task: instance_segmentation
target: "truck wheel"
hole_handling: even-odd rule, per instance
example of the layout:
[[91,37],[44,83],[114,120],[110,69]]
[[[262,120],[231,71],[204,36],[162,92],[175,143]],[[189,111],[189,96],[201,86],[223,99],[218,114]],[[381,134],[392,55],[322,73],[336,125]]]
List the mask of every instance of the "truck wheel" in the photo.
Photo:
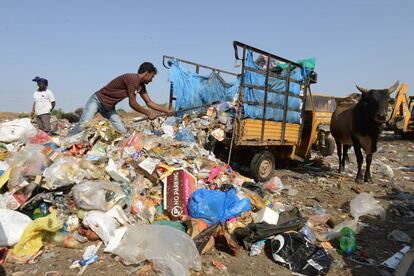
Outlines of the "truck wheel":
[[332,155],[335,149],[336,144],[335,143],[334,139],[332,137],[329,137],[325,138],[325,145],[323,148],[319,142],[317,145],[318,152],[324,157]]
[[256,153],[252,159],[250,165],[250,173],[251,175],[256,181],[261,182],[265,181],[271,178],[272,175],[275,168],[275,159],[273,155],[273,154],[268,151],[264,151],[262,152]]

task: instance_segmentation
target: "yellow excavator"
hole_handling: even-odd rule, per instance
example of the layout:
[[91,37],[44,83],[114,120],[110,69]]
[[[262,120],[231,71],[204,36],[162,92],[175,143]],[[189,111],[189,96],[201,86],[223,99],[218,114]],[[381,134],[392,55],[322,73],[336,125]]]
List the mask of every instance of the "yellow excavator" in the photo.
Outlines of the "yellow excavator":
[[404,139],[414,139],[414,97],[412,96],[407,97],[407,93],[408,87],[406,83],[403,83],[400,87],[393,101],[391,101],[391,110],[389,118],[387,124],[388,129],[394,130],[394,133],[400,135]]

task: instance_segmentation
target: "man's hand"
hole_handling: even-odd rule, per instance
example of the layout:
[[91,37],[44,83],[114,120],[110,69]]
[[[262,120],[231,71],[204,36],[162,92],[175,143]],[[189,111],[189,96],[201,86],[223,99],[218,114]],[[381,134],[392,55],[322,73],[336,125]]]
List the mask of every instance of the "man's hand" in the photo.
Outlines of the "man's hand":
[[171,109],[165,112],[165,114],[169,116],[175,116],[176,112],[173,110]]
[[153,120],[157,117],[155,113],[150,111],[148,111],[147,114],[146,114],[149,120]]
[[33,110],[30,115],[30,116],[33,120],[35,117],[35,113]]

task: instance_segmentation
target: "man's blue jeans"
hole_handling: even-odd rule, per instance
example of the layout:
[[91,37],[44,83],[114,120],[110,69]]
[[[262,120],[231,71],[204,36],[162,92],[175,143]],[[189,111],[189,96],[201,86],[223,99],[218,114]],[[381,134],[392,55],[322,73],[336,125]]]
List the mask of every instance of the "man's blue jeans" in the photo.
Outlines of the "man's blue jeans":
[[93,119],[97,113],[100,113],[104,118],[108,119],[111,123],[118,131],[122,133],[126,133],[127,131],[123,124],[123,123],[118,113],[114,109],[110,111],[105,110],[105,109],[95,93],[89,98],[83,111],[79,122],[69,131],[68,136],[71,136],[79,133],[82,131],[81,124],[84,122],[89,121]]

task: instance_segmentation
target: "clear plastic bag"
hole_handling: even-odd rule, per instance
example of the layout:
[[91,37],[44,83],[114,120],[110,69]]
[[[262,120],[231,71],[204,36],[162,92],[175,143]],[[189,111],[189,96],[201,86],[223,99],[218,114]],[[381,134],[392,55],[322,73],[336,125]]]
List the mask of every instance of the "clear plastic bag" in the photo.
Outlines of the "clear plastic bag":
[[283,184],[279,177],[275,176],[274,177],[263,184],[263,188],[271,193],[275,193],[280,194],[281,192],[284,188]]
[[96,210],[107,211],[110,209],[121,200],[125,198],[125,194],[121,186],[117,184],[112,182],[94,181],[87,181],[75,185],[72,189],[72,192],[76,205],[81,208],[87,210]]
[[44,176],[46,182],[44,186],[45,188],[50,190],[54,190],[58,188],[81,182],[84,178],[85,174],[80,165],[77,159],[73,157],[60,157],[49,167],[44,171]]
[[367,215],[378,215],[380,216],[382,220],[384,220],[386,214],[385,209],[378,204],[372,195],[364,192],[359,194],[353,199],[351,200],[350,205],[350,211],[352,216],[357,220],[362,216]]
[[123,263],[127,265],[136,264],[149,260],[153,261],[156,268],[160,270],[162,275],[188,275],[189,268],[197,271],[201,269],[201,258],[194,242],[187,234],[170,226],[158,225],[132,225],[127,231],[119,246],[112,252],[121,257]]
[[11,171],[10,178],[7,185],[10,191],[16,187],[26,180],[26,176],[31,176],[42,175],[44,168],[48,166],[48,161],[46,157],[42,152],[45,146],[33,144],[29,144],[24,148],[16,153],[11,155],[6,162],[12,167]]

